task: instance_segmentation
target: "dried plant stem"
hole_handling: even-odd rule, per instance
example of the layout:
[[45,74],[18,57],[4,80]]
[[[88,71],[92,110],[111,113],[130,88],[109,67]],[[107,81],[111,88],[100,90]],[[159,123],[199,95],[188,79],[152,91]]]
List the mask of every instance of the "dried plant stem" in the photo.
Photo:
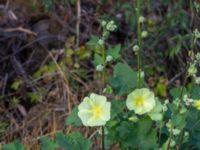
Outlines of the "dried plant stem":
[[71,100],[70,102],[71,98],[71,92],[69,86],[69,82],[65,74],[62,69],[57,62],[51,52],[47,52],[49,53],[49,55],[55,64],[60,74],[63,78],[65,82],[65,84],[64,84],[66,88],[67,92],[68,105],[68,109],[70,113],[71,111]]

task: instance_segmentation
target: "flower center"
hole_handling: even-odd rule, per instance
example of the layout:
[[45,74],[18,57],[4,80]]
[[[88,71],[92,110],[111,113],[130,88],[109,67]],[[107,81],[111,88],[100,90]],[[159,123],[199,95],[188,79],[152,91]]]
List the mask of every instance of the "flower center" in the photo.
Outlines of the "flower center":
[[144,105],[144,97],[143,96],[140,96],[136,97],[135,101],[135,105],[139,107]]
[[103,110],[102,111],[102,107],[98,106],[93,106],[92,110],[91,110],[94,117],[96,118],[100,118],[102,114]]

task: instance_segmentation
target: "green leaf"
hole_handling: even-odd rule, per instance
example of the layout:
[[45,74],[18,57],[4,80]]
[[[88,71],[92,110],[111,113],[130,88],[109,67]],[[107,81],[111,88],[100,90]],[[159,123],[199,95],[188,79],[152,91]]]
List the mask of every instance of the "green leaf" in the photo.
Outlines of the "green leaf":
[[70,144],[68,140],[66,135],[63,133],[58,133],[56,136],[56,142],[58,143],[59,147],[64,148],[66,150],[71,150],[72,145]]
[[174,99],[173,102],[168,104],[169,108],[169,109],[171,113],[170,118],[171,116],[172,123],[175,127],[179,129],[183,129],[185,127],[186,123],[186,118],[188,113],[186,108],[184,104],[180,104],[179,106],[180,100],[178,99]]
[[153,121],[148,117],[144,117],[139,120],[139,121],[135,123],[128,121],[120,121],[120,123],[108,129],[108,138],[114,143],[119,143],[119,144],[121,147],[121,149],[136,149],[147,150],[157,148],[157,133],[155,128],[153,128]]
[[113,59],[116,59],[120,57],[120,54],[119,53],[121,49],[121,45],[119,44],[117,45],[113,46],[115,47],[110,47],[107,52],[107,55],[109,55],[113,57]]
[[59,146],[67,150],[89,150],[91,149],[91,145],[92,145],[90,140],[86,139],[78,132],[74,132],[67,135],[62,134],[64,133],[58,133],[56,139],[57,142]]
[[108,94],[112,94],[113,92],[113,90],[111,86],[109,85],[107,85],[103,92]]
[[[173,99],[180,98],[182,89],[182,87],[177,87],[179,88],[174,88],[170,90],[170,93],[173,98]],[[186,88],[184,87],[182,96],[186,94],[187,94]]]
[[138,147],[140,147],[142,149],[152,149],[157,147],[157,133],[155,129],[152,129],[153,121],[151,121],[147,116],[146,118],[142,118],[138,123],[137,126],[138,124],[137,128],[138,128],[137,132],[138,142],[137,141]]
[[200,111],[194,108],[191,108],[189,111],[187,118],[187,120],[186,129],[190,132],[189,141],[188,139],[190,147],[193,147],[197,149],[200,149]]
[[172,114],[171,118],[172,120],[173,125],[178,128],[181,129],[183,129],[185,127],[186,123],[186,121],[187,113],[183,113],[185,114]]
[[86,43],[91,46],[96,46],[97,45],[100,38],[96,36],[91,36],[91,39]]
[[75,107],[74,107],[70,115],[67,117],[66,122],[67,125],[71,125],[77,127],[82,125],[82,123],[79,117],[78,116],[78,106],[77,106]]
[[143,150],[152,149],[157,147],[157,135],[156,130],[152,128],[153,122],[149,118],[145,117],[138,121],[138,123],[132,128],[135,128],[135,132],[132,133],[136,135],[132,135],[130,140],[128,144],[129,144],[130,147],[134,148],[138,148]]
[[67,135],[67,138],[69,142],[72,146],[71,150],[90,150],[92,145],[91,141],[90,140],[83,137],[80,133],[81,132],[75,132],[71,133]]
[[125,106],[125,101],[116,100],[112,100],[114,101],[111,101],[111,107],[112,105],[111,110],[111,118],[114,118],[115,117],[124,110]]
[[42,95],[38,92],[27,92],[27,93],[28,100],[29,98],[31,102],[34,103],[42,101]]
[[191,86],[192,90],[191,97],[194,99],[200,99],[200,87],[197,85],[196,85],[192,87]]
[[3,145],[3,150],[25,150],[25,148],[21,143],[19,140],[15,140],[14,142],[7,144]]
[[126,64],[118,63],[114,68],[114,73],[113,77],[110,77],[109,80],[110,85],[112,86],[118,95],[121,95],[126,94],[130,92],[136,87],[137,81],[137,73],[132,70],[131,67]]
[[93,63],[95,66],[102,64],[103,64],[103,59],[99,54],[95,53]]
[[177,44],[177,45],[170,50],[169,49],[169,54],[170,58],[172,58],[178,54],[180,52],[181,48],[181,44]]
[[52,140],[47,137],[43,137],[42,139],[41,137],[41,150],[57,150],[55,149],[59,147],[58,146],[56,142]]

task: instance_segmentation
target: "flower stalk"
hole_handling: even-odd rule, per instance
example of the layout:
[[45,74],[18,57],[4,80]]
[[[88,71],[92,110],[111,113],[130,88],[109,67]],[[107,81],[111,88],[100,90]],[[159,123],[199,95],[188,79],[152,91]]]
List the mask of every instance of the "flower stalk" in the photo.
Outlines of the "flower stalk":
[[104,137],[104,126],[102,126],[102,150],[105,150]]
[[137,58],[138,72],[138,84],[137,82],[139,89],[141,86],[141,63],[140,59],[141,51],[141,30],[140,15],[141,7],[140,0],[137,0],[137,10],[136,8],[137,14],[137,31],[138,45],[139,49],[138,50]]

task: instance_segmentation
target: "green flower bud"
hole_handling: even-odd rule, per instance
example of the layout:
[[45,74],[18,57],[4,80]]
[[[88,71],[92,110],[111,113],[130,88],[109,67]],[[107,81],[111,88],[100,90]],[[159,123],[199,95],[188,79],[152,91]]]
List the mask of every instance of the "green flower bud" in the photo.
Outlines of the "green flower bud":
[[104,31],[103,33],[103,37],[106,38],[109,36],[109,32],[108,31]]
[[146,21],[145,17],[141,16],[139,18],[139,22],[142,23],[144,23]]
[[176,142],[172,139],[170,143],[170,146],[171,148],[175,146],[176,144]]
[[196,39],[200,38],[200,33],[198,29],[195,29],[194,34],[195,38],[198,38]]
[[104,27],[107,23],[104,19],[101,23],[102,26]]
[[146,38],[148,36],[148,32],[146,31],[142,31],[141,36],[143,37],[141,38]]
[[114,22],[113,20],[107,23],[109,24],[106,25],[106,29],[109,31],[114,31],[117,27]]
[[168,109],[166,105],[163,105],[162,108],[163,112],[166,112]]
[[180,134],[181,130],[177,129],[172,129],[173,136],[174,134],[175,136]]
[[[145,74],[144,75],[144,71],[140,71],[140,74],[141,78],[144,78]],[[138,78],[139,76],[139,71],[137,74]]]
[[200,53],[197,53],[196,55],[196,59],[199,63],[200,61]]
[[106,62],[109,62],[113,60],[113,57],[110,55],[109,54],[106,58]]
[[134,45],[132,49],[132,50],[136,53],[136,55],[139,50],[139,46],[138,45]]
[[195,77],[195,82],[196,84],[200,84],[200,77]]
[[103,39],[99,39],[98,44],[100,45],[104,45],[104,40]]
[[132,116],[127,119],[133,122],[137,122],[139,120],[137,116]]
[[171,129],[173,125],[172,126],[172,122],[170,118],[169,120],[166,125],[166,126],[168,129],[169,131]]
[[100,65],[98,65],[96,66],[96,70],[100,72],[103,71],[104,67],[101,63]]
[[197,68],[196,68],[195,64],[190,64],[189,69],[188,67],[188,72],[189,76],[195,76],[197,72]]

